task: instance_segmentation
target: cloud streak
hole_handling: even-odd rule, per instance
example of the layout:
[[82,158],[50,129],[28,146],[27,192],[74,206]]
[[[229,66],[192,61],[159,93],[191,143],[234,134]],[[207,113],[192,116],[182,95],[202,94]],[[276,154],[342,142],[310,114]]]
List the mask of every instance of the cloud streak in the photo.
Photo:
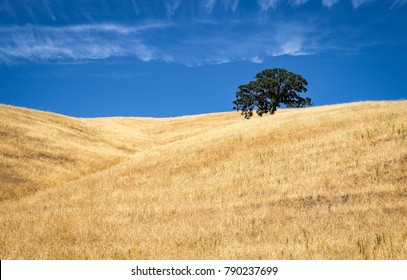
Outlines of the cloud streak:
[[215,2],[217,0],[204,0],[202,4],[202,6],[204,9],[206,13],[211,14],[214,8]]
[[368,3],[371,2],[376,1],[374,0],[351,0],[352,5],[354,9],[356,9],[363,5]]
[[[196,23],[193,27],[173,24],[168,22],[151,22],[137,25],[101,24],[89,24],[57,27],[43,26],[21,26],[0,27],[0,62],[9,64],[25,62],[84,62],[109,58],[130,57],[146,62],[154,60],[180,63],[192,66],[206,64],[217,64],[235,61],[251,61],[259,64],[265,56],[293,55],[307,55],[312,53],[310,41],[304,39],[309,32],[304,28],[299,28],[298,24],[294,25],[285,23],[270,23],[256,26],[259,32],[247,35],[235,31],[240,28],[235,24],[226,27],[223,23]],[[178,35],[178,39],[174,41],[168,39],[174,33]],[[277,33],[269,31],[271,25],[273,30],[282,30]],[[195,30],[202,30],[202,32],[195,32]],[[285,32],[290,35],[286,37]]]
[[307,0],[289,0],[290,5],[293,7],[297,7],[302,5],[306,3],[307,2],[309,1]]
[[288,55],[294,56],[309,55],[314,54],[311,52],[307,52],[304,50],[304,46],[302,40],[298,38],[294,38],[294,39],[286,41],[285,43],[281,44],[281,46],[275,50],[269,53],[273,56],[277,56]]
[[13,17],[14,19],[16,16],[16,15],[11,4],[9,0],[4,0],[4,1],[0,3],[0,12],[4,12],[5,13],[9,16]]
[[329,8],[338,3],[340,1],[338,0],[322,0],[322,5]]
[[169,25],[162,23],[148,23],[148,24],[137,26],[126,26],[114,24],[102,24],[67,26],[62,27],[34,26],[18,27],[20,26],[4,27],[0,27],[0,35],[2,39],[0,43],[0,61],[4,63],[14,63],[22,61],[44,61],[48,60],[55,61],[83,61],[99,59],[105,59],[110,57],[133,56],[143,61],[149,61],[155,58],[154,49],[146,45],[141,38],[140,34],[148,30],[159,28],[168,27]]
[[223,4],[225,8],[225,10],[226,10],[230,9],[231,11],[236,12],[239,2],[239,0],[223,0]]
[[181,4],[181,0],[173,0],[165,2],[166,10],[167,8],[167,13],[169,17],[173,16]]
[[[293,56],[310,55],[328,50],[339,50],[345,46],[348,51],[357,44],[358,38],[350,38],[352,33],[344,31],[338,36],[338,30],[333,30],[326,26],[327,20],[323,24],[314,20],[300,19],[286,17],[282,19],[271,17],[282,4],[285,8],[296,7],[300,8],[308,3],[308,0],[257,0],[252,7],[252,17],[241,17],[239,8],[243,1],[233,0],[201,0],[198,4],[180,0],[154,1],[126,0],[128,11],[132,16],[137,15],[137,21],[113,20],[109,23],[100,23],[91,16],[82,23],[52,23],[63,15],[55,10],[56,1],[42,0],[40,5],[43,9],[48,23],[26,23],[22,25],[8,25],[0,22],[0,63],[7,64],[30,62],[41,63],[46,62],[79,63],[97,60],[111,59],[124,57],[145,62],[154,61],[163,61],[189,65],[218,64],[236,61],[250,61],[254,63],[260,63],[270,57],[286,55]],[[0,5],[0,14],[17,17],[15,3],[20,3],[22,8],[26,2],[4,0]],[[355,13],[364,5],[375,0],[349,0],[355,11],[350,8],[350,12]],[[337,4],[340,0],[321,0],[321,4],[328,9]],[[405,5],[407,0],[388,0],[392,7],[400,7]],[[104,1],[106,9],[110,9],[114,2]],[[157,11],[148,17],[143,15],[152,10]],[[28,6],[26,16],[35,10]],[[194,11],[194,18],[184,11]],[[85,19],[85,12],[82,11],[80,19]],[[121,18],[126,16],[116,11]],[[356,29],[348,27],[347,31]]]
[[395,8],[393,7],[398,7],[398,6],[400,7],[406,4],[407,4],[407,0],[395,0],[391,6],[391,9]]
[[257,2],[260,7],[261,11],[267,11],[271,8],[273,9],[277,8],[278,4],[279,4],[280,0],[257,0]]
[[[112,21],[115,16],[111,12],[112,8],[116,11],[120,8],[120,15],[126,17],[131,16],[135,14],[140,17],[157,13],[157,11],[164,11],[165,17],[172,17],[178,13],[183,14],[189,14],[192,6],[194,10],[194,15],[199,14],[211,14],[215,11],[220,12],[221,10],[230,12],[237,13],[240,7],[244,7],[247,3],[246,1],[232,0],[202,0],[196,1],[174,0],[112,0],[94,1],[72,0],[68,1],[54,0],[39,0],[35,1],[19,0],[2,0],[0,3],[0,22],[2,22],[1,18],[5,18],[12,22],[21,21],[23,14],[25,23],[48,24],[60,21],[65,21],[64,24],[75,24],[65,14],[67,10],[75,18],[102,19],[105,21]],[[286,6],[297,7],[303,6],[312,1],[306,0],[256,0],[258,10],[264,12]],[[403,7],[407,2],[407,0],[388,0],[384,1],[368,0],[342,0],[351,4],[355,10],[369,3],[380,3],[384,2],[390,8]],[[330,8],[339,2],[339,0],[321,0],[320,2],[323,7]],[[76,24],[84,23],[80,19]],[[72,10],[72,6],[77,8]]]

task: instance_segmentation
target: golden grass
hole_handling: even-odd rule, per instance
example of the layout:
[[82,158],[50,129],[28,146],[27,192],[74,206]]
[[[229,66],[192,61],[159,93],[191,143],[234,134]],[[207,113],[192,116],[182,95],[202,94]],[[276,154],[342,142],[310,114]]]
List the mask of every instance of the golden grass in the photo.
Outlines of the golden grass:
[[164,119],[130,118],[76,119],[54,114],[0,105],[0,259],[407,259],[407,101],[354,103],[303,109],[279,110],[275,115],[246,120],[237,113],[223,113]]

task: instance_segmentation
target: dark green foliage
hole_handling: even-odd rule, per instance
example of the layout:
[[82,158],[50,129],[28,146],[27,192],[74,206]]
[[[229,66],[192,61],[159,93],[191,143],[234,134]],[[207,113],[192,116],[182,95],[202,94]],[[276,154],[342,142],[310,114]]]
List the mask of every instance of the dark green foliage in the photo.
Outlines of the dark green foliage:
[[298,108],[312,105],[311,98],[302,98],[297,93],[306,92],[308,83],[301,75],[295,74],[284,69],[275,68],[273,69],[268,69],[256,74],[254,81],[251,81],[247,84],[238,86],[239,90],[236,94],[237,99],[233,102],[235,105],[233,109],[241,112],[244,117],[248,119],[253,116],[253,110],[257,108],[256,112],[260,116],[267,113],[274,114],[281,103],[290,108]]

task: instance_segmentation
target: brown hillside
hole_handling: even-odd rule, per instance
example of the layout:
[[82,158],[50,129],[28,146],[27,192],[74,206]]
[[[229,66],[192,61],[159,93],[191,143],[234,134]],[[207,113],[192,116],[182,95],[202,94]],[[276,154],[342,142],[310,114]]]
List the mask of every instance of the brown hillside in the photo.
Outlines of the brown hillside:
[[224,113],[165,119],[127,118],[78,119],[47,113],[7,106],[0,106],[0,177],[1,187],[0,218],[0,259],[407,259],[407,101],[392,102],[369,102],[277,111],[276,115],[246,120],[236,113]]

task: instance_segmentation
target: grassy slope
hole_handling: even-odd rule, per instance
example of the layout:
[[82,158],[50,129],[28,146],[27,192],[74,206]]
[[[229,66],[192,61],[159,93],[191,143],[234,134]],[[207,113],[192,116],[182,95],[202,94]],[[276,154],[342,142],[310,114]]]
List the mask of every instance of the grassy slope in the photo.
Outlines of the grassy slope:
[[407,101],[394,102],[370,102],[278,111],[276,115],[246,120],[234,112],[166,119],[127,118],[79,119],[7,106],[0,106],[0,199],[0,258],[91,259],[167,259],[256,258],[301,259],[407,259]]

